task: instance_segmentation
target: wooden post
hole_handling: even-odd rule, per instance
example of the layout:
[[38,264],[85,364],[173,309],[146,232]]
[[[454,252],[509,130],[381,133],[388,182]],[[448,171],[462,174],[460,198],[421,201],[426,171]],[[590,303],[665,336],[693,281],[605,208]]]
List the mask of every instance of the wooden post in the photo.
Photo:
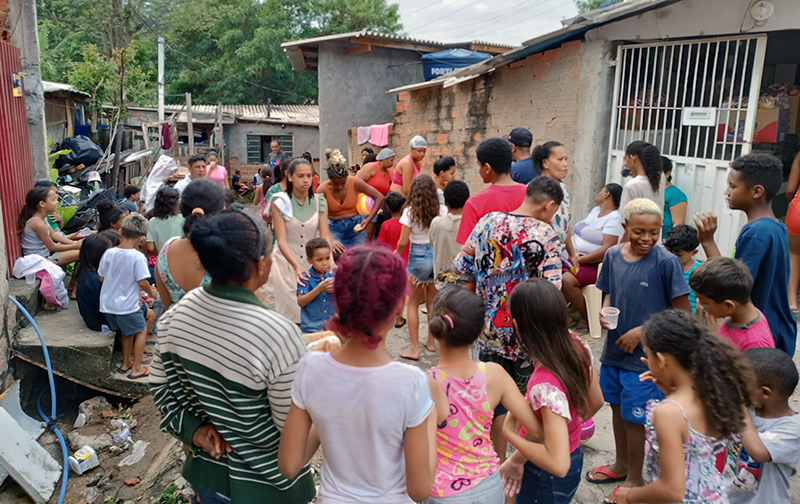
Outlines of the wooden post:
[[71,137],[74,136],[73,111],[72,103],[69,97],[66,100],[66,107],[67,129],[67,137]]
[[195,155],[194,142],[193,130],[192,111],[192,97],[191,93],[186,93],[187,120],[188,135],[189,149],[189,156]]

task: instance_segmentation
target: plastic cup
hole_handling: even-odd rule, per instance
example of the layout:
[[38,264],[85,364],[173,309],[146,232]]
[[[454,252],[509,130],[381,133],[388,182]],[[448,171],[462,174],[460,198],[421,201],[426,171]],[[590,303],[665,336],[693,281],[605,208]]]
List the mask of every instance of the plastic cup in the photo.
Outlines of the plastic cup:
[[613,330],[617,328],[619,314],[620,310],[614,307],[606,307],[601,310],[602,314],[605,318],[608,324],[608,329]]

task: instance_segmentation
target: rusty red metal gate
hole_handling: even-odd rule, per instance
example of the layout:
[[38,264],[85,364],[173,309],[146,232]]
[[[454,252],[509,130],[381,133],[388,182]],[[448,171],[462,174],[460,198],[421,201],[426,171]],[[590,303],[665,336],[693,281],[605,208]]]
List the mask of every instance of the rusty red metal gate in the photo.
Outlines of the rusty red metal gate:
[[22,207],[25,203],[25,197],[33,182],[33,168],[28,131],[28,125],[24,92],[19,96],[14,96],[13,82],[14,72],[22,73],[20,49],[10,44],[0,41],[0,205],[2,209],[2,219],[9,275],[17,258],[21,255],[20,239],[17,230],[17,218]]

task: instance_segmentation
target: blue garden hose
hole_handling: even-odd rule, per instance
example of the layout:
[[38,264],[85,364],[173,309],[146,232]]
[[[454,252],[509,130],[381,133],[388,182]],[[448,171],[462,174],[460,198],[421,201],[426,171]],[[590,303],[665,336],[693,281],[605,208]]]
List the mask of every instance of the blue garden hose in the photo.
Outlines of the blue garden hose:
[[62,448],[63,462],[63,472],[61,490],[57,504],[63,504],[67,488],[69,467],[68,462],[68,453],[65,440],[57,425],[56,417],[56,395],[53,372],[48,349],[41,331],[31,315],[27,310],[15,297],[10,295],[9,298],[22,312],[35,329],[41,343],[48,374],[50,394],[51,396],[51,413],[49,418],[44,412],[41,406],[41,399],[46,391],[42,391],[37,400],[37,409],[42,419],[55,434]]

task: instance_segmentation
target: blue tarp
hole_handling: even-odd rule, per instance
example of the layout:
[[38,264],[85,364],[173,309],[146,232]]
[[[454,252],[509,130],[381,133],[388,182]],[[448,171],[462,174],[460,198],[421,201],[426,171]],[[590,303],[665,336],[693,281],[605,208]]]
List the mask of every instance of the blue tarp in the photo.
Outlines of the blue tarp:
[[428,54],[422,56],[424,75],[426,81],[445,75],[457,69],[469,66],[486,60],[492,57],[490,54],[462,49],[452,49]]

